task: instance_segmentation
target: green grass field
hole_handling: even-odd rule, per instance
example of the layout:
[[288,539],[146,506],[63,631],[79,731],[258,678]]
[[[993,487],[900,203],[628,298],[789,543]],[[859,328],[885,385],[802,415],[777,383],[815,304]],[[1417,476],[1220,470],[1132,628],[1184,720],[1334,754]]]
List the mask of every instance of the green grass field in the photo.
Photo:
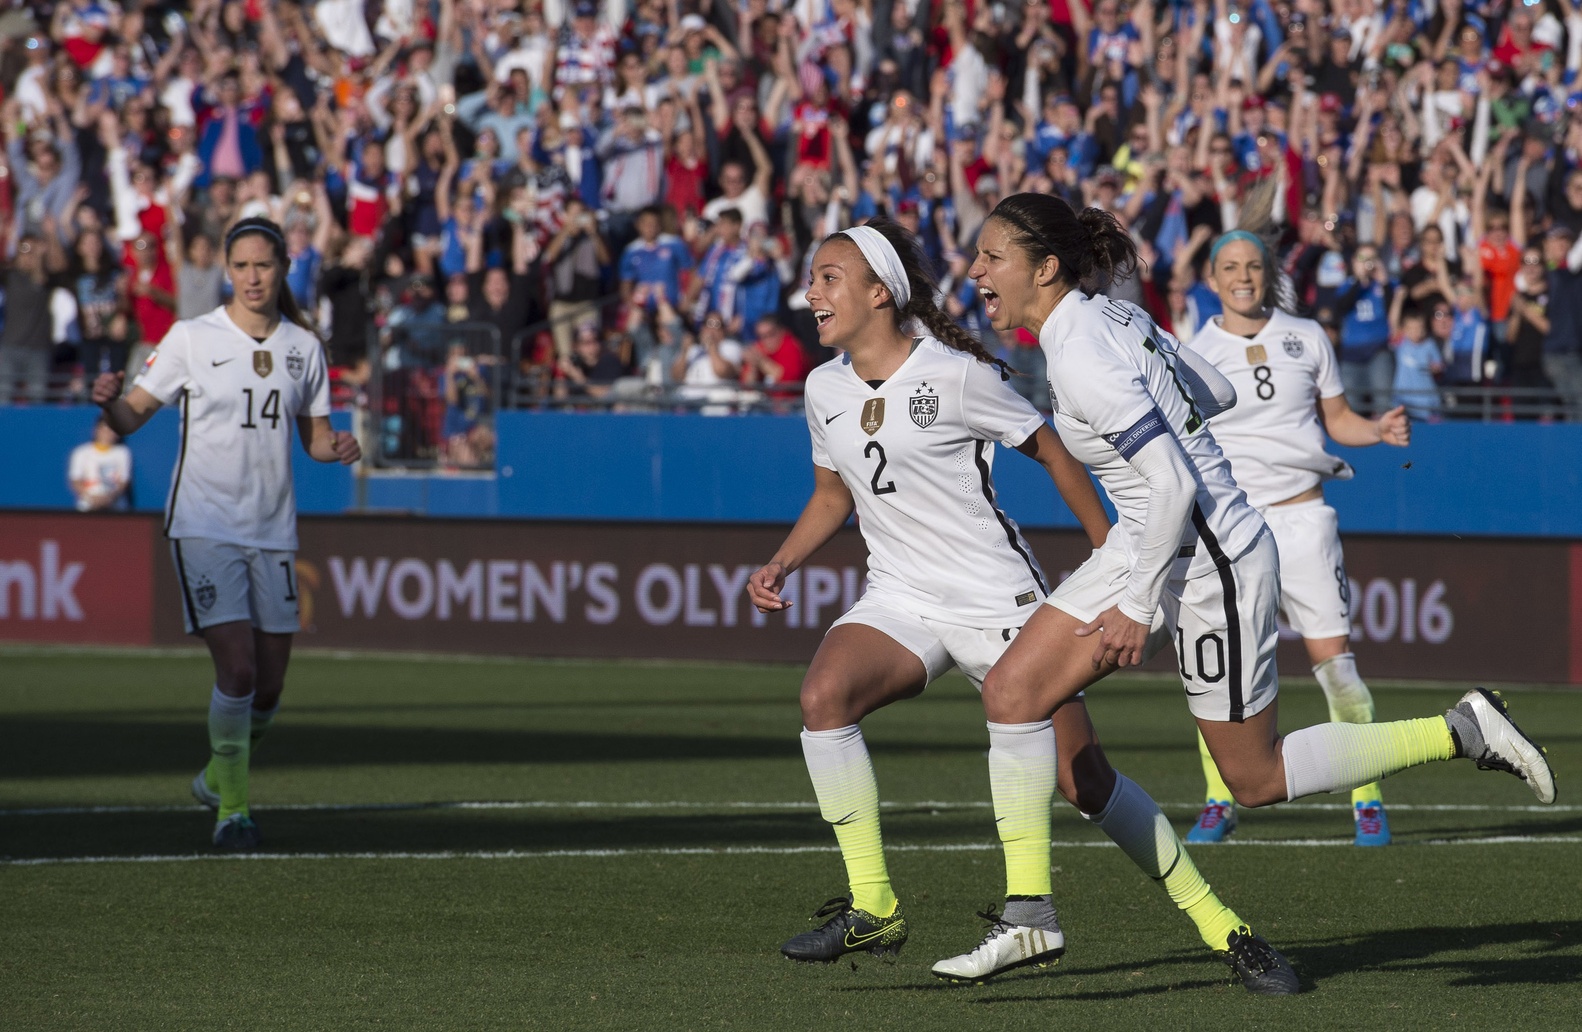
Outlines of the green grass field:
[[[1549,747],[1561,784],[1559,805],[1541,810],[1521,782],[1460,763],[1404,773],[1386,785],[1397,846],[1359,852],[1341,796],[1244,814],[1236,843],[1194,851],[1221,896],[1290,955],[1308,990],[1294,1000],[1249,998],[1197,941],[1187,920],[1072,810],[1056,813],[1055,889],[1070,949],[1059,967],[968,989],[934,981],[930,964],[974,945],[984,926],[973,914],[1004,891],[988,798],[986,737],[976,695],[956,676],[865,723],[885,800],[892,873],[914,929],[901,959],[803,967],[781,960],[776,947],[845,883],[832,837],[814,807],[797,740],[797,669],[782,667],[481,661],[298,655],[280,718],[254,763],[253,799],[268,858],[210,859],[207,814],[189,803],[187,783],[206,757],[207,658],[125,652],[70,653],[0,652],[0,1029],[983,1029],[1401,1028],[1574,1029],[1582,1024],[1582,797],[1582,693],[1511,689],[1512,713]],[[1195,745],[1178,684],[1119,678],[1093,692],[1090,705],[1113,762],[1153,793],[1184,831],[1201,791]],[[1440,712],[1463,688],[1375,684],[1381,718]],[[1290,682],[1281,701],[1287,729],[1323,719],[1322,699],[1311,682]]]

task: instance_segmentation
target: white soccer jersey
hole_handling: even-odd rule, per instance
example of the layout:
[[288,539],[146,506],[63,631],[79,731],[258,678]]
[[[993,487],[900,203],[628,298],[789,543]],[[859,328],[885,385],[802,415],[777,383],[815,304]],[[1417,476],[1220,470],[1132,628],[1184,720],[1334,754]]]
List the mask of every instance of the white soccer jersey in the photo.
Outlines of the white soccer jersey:
[[273,335],[261,344],[238,327],[222,307],[198,318],[176,322],[135,382],[163,404],[182,402],[181,446],[167,503],[166,534],[172,538],[201,538],[275,551],[297,550],[296,516],[291,466],[293,423],[297,416],[329,416],[330,410],[327,374],[322,345],[312,334],[283,318]]
[[1128,555],[1136,555],[1142,540],[1150,491],[1147,480],[1131,466],[1127,459],[1160,434],[1174,434],[1194,469],[1197,486],[1194,515],[1180,541],[1194,556],[1186,576],[1195,578],[1212,570],[1219,555],[1234,561],[1250,547],[1264,526],[1231,475],[1230,468],[1189,391],[1175,373],[1179,343],[1136,305],[1099,295],[1089,298],[1074,289],[1058,304],[1041,329],[1039,342],[1046,356],[1055,427],[1070,452],[1094,471],[1116,508],[1119,521],[1112,533],[1124,534]]
[[1014,522],[997,508],[991,475],[995,440],[1014,447],[1034,434],[1043,421],[1039,413],[1003,381],[999,370],[925,335],[896,373],[876,388],[859,378],[846,356],[816,368],[808,378],[804,395],[815,464],[837,472],[854,497],[860,528],[869,551],[869,588],[918,614],[949,623],[983,627],[1020,625],[1021,617],[1047,595],[1049,584]]
[[1276,310],[1264,328],[1250,339],[1228,333],[1212,318],[1188,346],[1208,360],[1236,386],[1237,405],[1213,419],[1213,435],[1231,464],[1233,476],[1253,506],[1260,508],[1298,496],[1326,479],[1348,479],[1354,474],[1349,464],[1325,452],[1326,433],[1319,417],[1318,400],[1344,394],[1328,334],[1315,322]]

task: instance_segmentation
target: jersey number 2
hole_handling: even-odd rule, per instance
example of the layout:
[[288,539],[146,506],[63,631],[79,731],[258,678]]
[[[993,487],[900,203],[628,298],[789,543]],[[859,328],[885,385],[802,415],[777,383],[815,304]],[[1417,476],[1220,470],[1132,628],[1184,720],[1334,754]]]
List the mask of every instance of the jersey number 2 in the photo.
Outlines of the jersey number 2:
[[[273,389],[267,395],[259,412],[259,418],[270,420],[271,424],[270,429],[277,429],[281,415],[280,410],[280,393],[278,389]],[[254,422],[254,390],[244,387],[243,392],[246,396],[246,417],[241,428],[258,428],[258,424]]]
[[876,451],[878,458],[878,464],[874,471],[871,481],[872,488],[874,495],[882,495],[896,492],[896,487],[893,480],[881,485],[879,480],[885,469],[887,461],[882,445],[876,441],[870,441],[866,446],[863,453],[865,458],[871,458]]

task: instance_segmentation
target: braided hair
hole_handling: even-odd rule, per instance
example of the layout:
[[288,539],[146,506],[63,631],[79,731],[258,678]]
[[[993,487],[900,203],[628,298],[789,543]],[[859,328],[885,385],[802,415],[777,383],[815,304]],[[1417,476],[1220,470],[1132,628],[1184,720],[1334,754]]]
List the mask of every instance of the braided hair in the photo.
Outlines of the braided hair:
[[[904,308],[898,308],[898,323],[904,327],[908,319],[913,319],[948,347],[970,355],[979,361],[999,368],[1002,380],[1010,380],[1011,372],[1007,364],[987,351],[979,341],[954,321],[936,302],[939,292],[937,280],[931,270],[929,262],[916,238],[901,225],[885,217],[876,217],[865,224],[878,232],[894,247],[907,274],[911,297]],[[869,274],[873,282],[879,282],[877,275],[869,268]],[[851,240],[845,233],[835,233],[834,237]]]
[[285,278],[290,266],[290,260],[283,232],[275,222],[261,215],[237,221],[226,233],[224,239],[224,252],[227,263],[232,249],[237,240],[245,236],[259,236],[266,240],[274,251],[281,270],[277,298],[277,304],[281,314],[288,320],[306,330],[317,338],[318,332],[296,301]]

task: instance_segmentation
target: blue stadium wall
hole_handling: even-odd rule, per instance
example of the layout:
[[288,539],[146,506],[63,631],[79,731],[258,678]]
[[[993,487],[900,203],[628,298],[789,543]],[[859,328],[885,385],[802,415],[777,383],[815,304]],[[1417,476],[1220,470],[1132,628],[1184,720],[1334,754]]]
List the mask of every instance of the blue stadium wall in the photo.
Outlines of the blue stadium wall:
[[[374,476],[360,482],[347,469],[320,465],[296,453],[298,505],[303,514],[382,512],[457,517],[788,524],[798,515],[811,487],[807,432],[801,416],[706,417],[691,415],[619,415],[547,412],[501,413],[496,475]],[[1326,492],[1348,532],[1582,539],[1582,425],[1444,424],[1416,427],[1412,448],[1336,449],[1358,468],[1355,481],[1331,484]],[[0,408],[0,509],[70,509],[65,473],[70,450],[89,438],[96,409],[80,408]],[[995,469],[1003,508],[1028,527],[1074,527],[1038,466],[1002,449]],[[134,508],[157,512],[164,501],[179,442],[176,413],[166,410],[129,441],[135,459]]]

